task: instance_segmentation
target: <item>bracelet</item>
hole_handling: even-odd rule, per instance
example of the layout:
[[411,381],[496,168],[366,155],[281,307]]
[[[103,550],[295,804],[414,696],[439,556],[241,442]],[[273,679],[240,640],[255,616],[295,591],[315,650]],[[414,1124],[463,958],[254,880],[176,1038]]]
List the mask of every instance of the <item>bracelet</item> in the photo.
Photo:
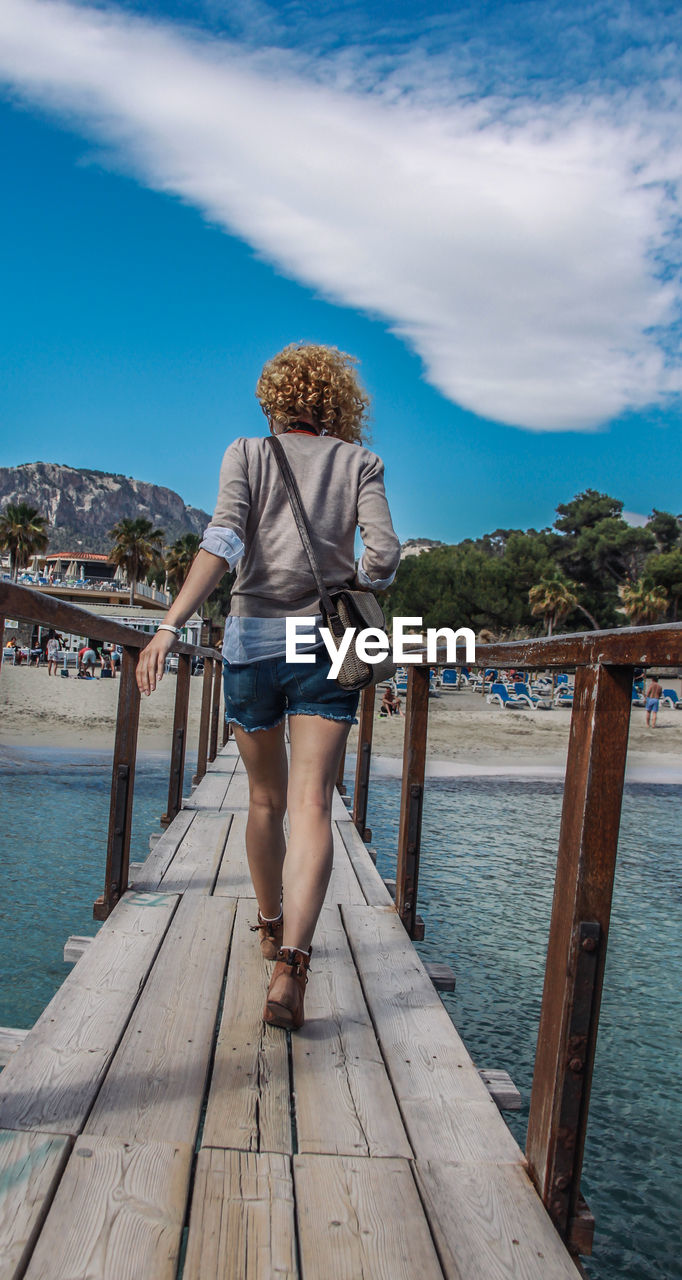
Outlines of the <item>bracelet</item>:
[[178,639],[181,635],[181,629],[174,626],[166,623],[162,623],[157,627],[157,631],[160,630],[166,630],[172,632]]

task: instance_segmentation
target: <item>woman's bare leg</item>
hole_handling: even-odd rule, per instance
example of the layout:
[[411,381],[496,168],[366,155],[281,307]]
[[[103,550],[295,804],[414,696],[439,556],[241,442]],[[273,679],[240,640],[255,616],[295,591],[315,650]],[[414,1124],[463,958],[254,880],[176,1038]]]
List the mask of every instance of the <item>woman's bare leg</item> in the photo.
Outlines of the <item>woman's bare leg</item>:
[[289,719],[291,750],[288,796],[290,831],[283,875],[284,897],[284,946],[304,950],[310,947],[331,874],[333,855],[331,823],[331,804],[340,761],[350,727],[350,722],[328,720],[320,716],[292,715]]
[[260,911],[267,918],[276,918],[280,911],[283,866],[285,851],[283,823],[287,800],[287,761],[284,740],[284,721],[273,728],[247,732],[234,724],[234,736],[248,774],[250,800],[246,831],[246,848],[250,872]]

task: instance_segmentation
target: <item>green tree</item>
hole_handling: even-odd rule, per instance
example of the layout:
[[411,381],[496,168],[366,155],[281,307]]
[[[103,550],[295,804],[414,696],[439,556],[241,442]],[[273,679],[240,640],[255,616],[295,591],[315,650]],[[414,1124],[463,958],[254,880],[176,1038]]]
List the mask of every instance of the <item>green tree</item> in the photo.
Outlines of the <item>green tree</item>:
[[653,555],[648,558],[646,564],[646,577],[651,580],[652,585],[667,592],[670,602],[670,609],[672,620],[677,622],[679,601],[682,596],[682,547],[657,555]]
[[177,594],[181,588],[186,578],[192,563],[196,556],[201,542],[201,537],[193,533],[187,533],[175,541],[168,550],[166,557],[166,567],[168,574],[169,585],[173,593]]
[[9,551],[11,580],[16,581],[18,570],[27,568],[32,557],[47,549],[49,539],[45,528],[46,520],[36,509],[23,502],[15,504],[8,504],[0,516],[0,550]]
[[529,589],[529,599],[532,615],[540,615],[544,618],[547,636],[551,636],[556,626],[575,609],[579,602],[568,581],[556,573],[551,577],[546,578]]
[[659,622],[666,611],[668,602],[667,593],[659,587],[652,586],[651,582],[642,579],[634,583],[626,584],[621,591],[622,608],[632,625],[638,626]]
[[633,528],[622,517],[622,502],[588,488],[568,503],[558,505],[555,529],[562,535],[555,556],[558,568],[581,587],[581,605],[591,618],[598,621],[601,626],[617,626],[619,609],[619,588],[625,583],[635,581],[643,572],[647,557],[656,547],[655,535],[647,528]]
[[670,552],[682,545],[682,519],[667,512],[660,511],[654,508],[646,524],[646,530],[654,535],[659,552],[664,553]]
[[151,521],[143,517],[121,519],[110,531],[109,536],[116,540],[110,554],[113,562],[125,570],[130,589],[130,604],[134,603],[135,588],[139,580],[147,575],[163,547],[164,534],[162,529],[154,529]]

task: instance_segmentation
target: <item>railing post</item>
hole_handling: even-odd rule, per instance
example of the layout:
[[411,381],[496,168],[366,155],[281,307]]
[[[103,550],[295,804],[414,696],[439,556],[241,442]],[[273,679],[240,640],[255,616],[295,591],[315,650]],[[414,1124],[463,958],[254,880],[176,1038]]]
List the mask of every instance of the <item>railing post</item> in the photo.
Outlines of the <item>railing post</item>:
[[369,783],[376,689],[376,685],[370,685],[361,692],[360,708],[352,819],[363,840],[370,842],[373,834],[367,827],[367,815]]
[[4,615],[0,615],[0,670],[1,670],[3,661],[4,643],[5,619]]
[[610,916],[627,747],[633,668],[601,665],[577,668],[554,892],[527,1139],[528,1168],[559,1232],[574,1251],[589,1252],[591,1216],[580,1199],[580,1182]]
[[169,780],[167,807],[166,813],[161,818],[161,825],[168,826],[182,808],[182,798],[187,732],[187,727],[191,672],[191,655],[179,654],[178,662]]
[[118,695],[117,717],[115,738],[104,894],[94,903],[93,914],[95,919],[105,920],[128,887],[129,859],[140,700],[135,674],[139,650],[125,645],[123,649]]
[[400,818],[396,880],[396,907],[409,936],[414,938],[417,934],[417,898],[428,719],[429,667],[424,664],[410,664],[408,670]]
[[205,774],[207,761],[210,725],[213,681],[213,660],[205,657],[203,671],[202,696],[200,716],[200,726],[198,748],[197,769],[192,779],[195,784],[201,781]]
[[215,659],[212,664],[213,668],[213,681],[210,738],[208,759],[211,763],[216,758],[218,746],[218,734],[221,694],[222,664]]
[[346,749],[344,745],[337,772],[336,787],[341,796],[344,796],[348,793],[344,781],[346,753]]

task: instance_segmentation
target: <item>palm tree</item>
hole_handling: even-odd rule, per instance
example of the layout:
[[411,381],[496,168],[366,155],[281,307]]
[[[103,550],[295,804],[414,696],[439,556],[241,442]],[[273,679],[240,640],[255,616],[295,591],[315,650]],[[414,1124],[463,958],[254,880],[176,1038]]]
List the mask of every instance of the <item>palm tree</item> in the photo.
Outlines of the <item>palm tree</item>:
[[162,529],[154,529],[151,521],[143,517],[121,519],[110,531],[109,536],[116,540],[111,552],[111,558],[115,564],[125,569],[130,589],[130,605],[134,604],[135,588],[139,579],[145,577],[163,547],[164,533]]
[[180,590],[188,574],[192,563],[200,547],[201,539],[199,535],[192,533],[187,533],[176,540],[169,548],[166,557],[166,566],[169,584],[175,595]]
[[49,539],[45,529],[46,519],[34,508],[23,502],[8,505],[0,516],[0,549],[10,551],[10,569],[12,580],[16,581],[18,569],[27,568],[32,556],[47,549]]
[[668,605],[668,595],[664,588],[653,585],[645,579],[639,579],[636,583],[623,586],[620,591],[623,611],[632,625],[636,626],[657,623],[665,613]]
[[577,596],[571,589],[571,584],[557,573],[550,577],[544,578],[529,590],[529,599],[532,615],[543,615],[545,622],[547,635],[551,636],[555,627],[560,623],[562,619],[576,608],[578,604]]

